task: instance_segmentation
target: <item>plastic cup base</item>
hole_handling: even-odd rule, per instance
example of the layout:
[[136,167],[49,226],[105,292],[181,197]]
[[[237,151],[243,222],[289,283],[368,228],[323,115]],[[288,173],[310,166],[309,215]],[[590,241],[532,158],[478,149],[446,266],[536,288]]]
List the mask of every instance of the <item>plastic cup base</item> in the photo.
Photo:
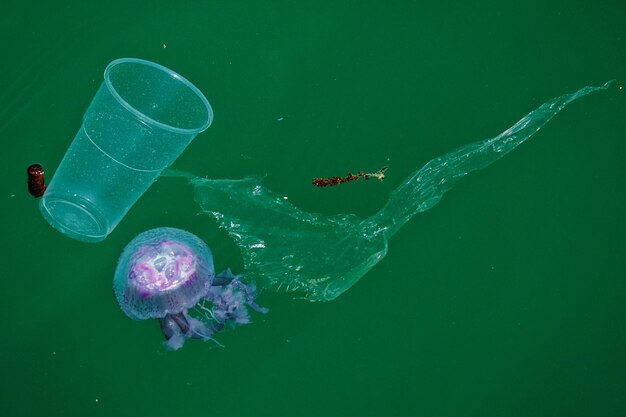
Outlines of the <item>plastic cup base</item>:
[[108,234],[108,225],[104,218],[90,202],[79,197],[68,198],[60,196],[46,196],[45,194],[40,203],[40,210],[43,216],[51,225],[55,229],[72,238],[86,242],[96,242],[104,240]]

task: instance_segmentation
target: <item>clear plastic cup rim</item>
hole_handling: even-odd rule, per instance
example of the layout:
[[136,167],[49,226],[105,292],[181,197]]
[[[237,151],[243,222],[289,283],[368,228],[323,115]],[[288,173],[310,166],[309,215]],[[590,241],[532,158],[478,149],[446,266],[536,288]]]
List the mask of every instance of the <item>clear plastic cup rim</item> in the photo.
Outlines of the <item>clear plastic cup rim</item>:
[[[184,77],[172,70],[159,64],[146,60],[135,58],[119,58],[108,64],[104,72],[104,76],[105,82],[110,92],[121,105],[141,120],[149,124],[168,131],[181,134],[190,134],[195,135],[205,130],[211,125],[213,118],[213,111],[207,99],[200,90]],[[173,78],[181,82],[198,96],[206,108],[207,116],[205,123],[199,128],[188,129],[172,126],[158,121],[146,115],[132,106],[122,98],[116,90],[109,77],[110,70],[117,65],[124,63],[135,63],[153,67],[168,74]]]

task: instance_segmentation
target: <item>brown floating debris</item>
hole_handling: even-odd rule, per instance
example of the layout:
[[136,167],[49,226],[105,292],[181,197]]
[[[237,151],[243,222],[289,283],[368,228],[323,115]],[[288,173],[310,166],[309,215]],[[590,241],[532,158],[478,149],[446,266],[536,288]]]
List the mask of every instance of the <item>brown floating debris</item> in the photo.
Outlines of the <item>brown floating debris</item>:
[[360,178],[367,180],[372,177],[382,180],[384,179],[384,171],[388,168],[385,166],[378,171],[374,173],[365,173],[360,171],[356,174],[348,173],[348,175],[344,177],[340,177],[336,176],[325,178],[315,178],[312,180],[312,184],[318,187],[334,186],[340,184],[356,180]]
[[44,178],[44,170],[42,166],[38,164],[34,164],[27,167],[28,189],[29,193],[36,198],[41,197],[44,193],[46,189],[46,186]]

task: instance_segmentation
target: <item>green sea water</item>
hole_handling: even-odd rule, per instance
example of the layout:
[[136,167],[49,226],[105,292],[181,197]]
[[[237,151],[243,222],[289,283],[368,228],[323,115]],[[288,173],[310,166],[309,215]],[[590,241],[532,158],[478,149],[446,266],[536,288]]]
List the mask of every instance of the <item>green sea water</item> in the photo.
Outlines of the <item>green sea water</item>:
[[[0,135],[2,151],[0,302],[4,333],[0,344],[0,416],[551,416],[626,416],[626,186],[626,95],[626,6],[621,2],[480,2],[266,1],[114,2],[66,2],[37,5],[7,1],[0,12]],[[215,112],[215,123],[195,140],[172,167],[211,178],[236,178],[263,174],[265,185],[304,210],[326,214],[347,213],[368,217],[384,206],[391,191],[426,161],[473,141],[493,137],[550,98],[616,78],[614,87],[574,102],[528,142],[487,169],[464,178],[434,209],[416,216],[390,240],[387,256],[346,293],[328,303],[309,303],[289,294],[261,293],[258,299],[271,313],[253,316],[255,323],[217,336],[224,348],[192,340],[178,352],[165,352],[157,323],[128,321],[117,305],[111,287],[116,261],[124,246],[139,233],[153,227],[179,227],[197,234],[211,247],[217,268],[245,272],[238,248],[193,201],[193,189],[181,179],[163,178],[152,186],[105,241],[91,245],[72,240],[53,230],[40,216],[36,201],[26,191],[26,166],[42,163],[50,180],[71,141],[110,61],[124,56],[153,60],[184,75],[206,94]],[[385,181],[358,181],[323,190],[310,185],[311,178],[377,170],[388,165]]]

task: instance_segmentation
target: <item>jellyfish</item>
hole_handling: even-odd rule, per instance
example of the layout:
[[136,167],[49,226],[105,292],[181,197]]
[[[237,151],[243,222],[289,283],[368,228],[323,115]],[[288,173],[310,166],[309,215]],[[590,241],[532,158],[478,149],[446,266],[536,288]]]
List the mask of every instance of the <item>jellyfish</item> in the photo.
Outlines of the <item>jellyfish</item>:
[[186,339],[214,340],[214,334],[229,325],[233,327],[249,323],[251,319],[248,308],[264,314],[268,310],[255,304],[256,290],[254,283],[245,284],[239,275],[235,275],[228,269],[220,274],[215,275],[212,255],[206,244],[195,235],[180,229],[163,227],[149,230],[138,235],[128,244],[121,255],[115,272],[113,285],[115,296],[123,312],[133,320],[157,319],[164,337],[166,349],[176,350],[182,347]]
[[386,255],[390,238],[416,214],[431,209],[454,184],[471,172],[485,168],[504,156],[531,137],[570,103],[589,94],[609,88],[610,81],[603,85],[584,87],[573,93],[561,95],[544,103],[497,136],[465,145],[447,154],[433,159],[407,177],[390,195],[387,204],[369,218],[362,219],[352,214],[339,214],[331,216],[307,212],[295,206],[278,194],[264,187],[260,178],[250,177],[237,180],[223,179],[206,179],[185,171],[167,170],[161,175],[187,179],[194,188],[195,199],[205,214],[213,217],[221,228],[225,229],[238,246],[243,257],[246,277],[257,282],[260,287],[281,292],[300,292],[304,298],[313,301],[332,301],[351,287]]

